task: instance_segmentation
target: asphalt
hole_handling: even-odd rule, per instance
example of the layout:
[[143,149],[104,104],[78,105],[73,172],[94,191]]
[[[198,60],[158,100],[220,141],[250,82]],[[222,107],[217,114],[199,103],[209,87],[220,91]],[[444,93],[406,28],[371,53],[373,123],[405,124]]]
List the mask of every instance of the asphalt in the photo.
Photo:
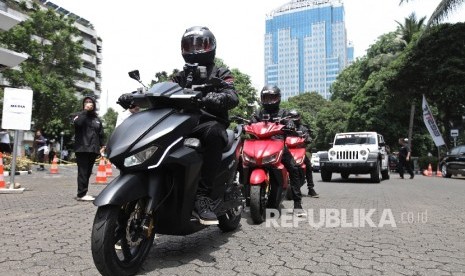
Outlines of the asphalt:
[[[231,233],[224,234],[215,226],[185,237],[159,235],[139,275],[465,275],[465,178],[447,179],[417,175],[413,180],[401,180],[393,173],[391,179],[377,184],[370,183],[367,176],[352,176],[346,181],[335,175],[330,183],[322,182],[318,173],[315,173],[316,190],[322,196],[316,199],[307,197],[303,198],[303,208],[314,214],[312,223],[309,218],[297,223],[292,215],[286,215],[268,224],[254,225],[247,211],[243,214],[240,229]],[[99,275],[93,263],[90,247],[90,236],[93,219],[97,209],[92,203],[76,201],[76,166],[59,166],[58,174],[34,171],[30,174],[16,176],[16,180],[25,190],[20,194],[0,194],[0,275]],[[97,196],[106,184],[91,184],[89,193]],[[293,202],[285,200],[284,207],[290,208]],[[316,222],[321,221],[320,216],[324,217],[322,225],[318,226]],[[117,169],[113,169],[113,174],[117,176]],[[90,179],[95,182],[95,173]]]

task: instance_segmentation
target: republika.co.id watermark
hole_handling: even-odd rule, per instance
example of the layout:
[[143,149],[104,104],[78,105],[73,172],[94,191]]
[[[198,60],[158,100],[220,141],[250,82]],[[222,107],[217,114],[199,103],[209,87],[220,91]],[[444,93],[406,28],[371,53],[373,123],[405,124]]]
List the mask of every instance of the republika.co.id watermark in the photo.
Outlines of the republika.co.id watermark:
[[306,224],[316,228],[348,228],[371,227],[379,228],[384,227],[396,227],[400,224],[425,224],[428,220],[428,215],[427,210],[418,212],[408,211],[410,212],[402,212],[395,217],[391,209],[384,209],[380,210],[374,209],[336,209],[329,208],[325,209],[311,209],[305,210],[305,216],[296,216],[293,209],[282,209],[280,213],[277,209],[266,209],[266,227],[298,227]]

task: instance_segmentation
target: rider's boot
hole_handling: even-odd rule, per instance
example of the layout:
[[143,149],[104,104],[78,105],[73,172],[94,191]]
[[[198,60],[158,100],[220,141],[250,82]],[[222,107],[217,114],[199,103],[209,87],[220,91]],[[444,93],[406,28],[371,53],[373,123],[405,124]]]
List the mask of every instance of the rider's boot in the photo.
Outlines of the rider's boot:
[[213,200],[206,196],[204,196],[198,195],[195,202],[194,209],[194,215],[198,218],[200,223],[206,225],[212,225],[219,224],[219,222],[216,215],[215,214],[212,210]]

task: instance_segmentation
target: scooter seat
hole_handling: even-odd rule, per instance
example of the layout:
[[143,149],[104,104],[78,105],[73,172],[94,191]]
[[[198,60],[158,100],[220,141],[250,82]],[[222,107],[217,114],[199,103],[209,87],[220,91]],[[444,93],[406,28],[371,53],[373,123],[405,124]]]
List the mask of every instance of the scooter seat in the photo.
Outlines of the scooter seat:
[[223,150],[223,152],[226,152],[230,150],[232,146],[234,141],[235,135],[233,130],[228,129],[226,130],[227,134],[228,140],[226,147]]

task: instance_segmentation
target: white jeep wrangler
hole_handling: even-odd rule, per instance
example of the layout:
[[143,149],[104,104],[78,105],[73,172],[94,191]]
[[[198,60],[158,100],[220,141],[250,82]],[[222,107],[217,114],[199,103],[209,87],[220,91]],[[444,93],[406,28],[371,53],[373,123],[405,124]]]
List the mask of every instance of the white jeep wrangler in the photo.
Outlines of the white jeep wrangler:
[[383,136],[375,132],[349,132],[345,133],[339,133],[335,135],[333,146],[328,152],[320,154],[320,167],[322,180],[325,182],[331,181],[332,173],[340,173],[343,179],[347,179],[350,174],[370,174],[372,182],[379,183],[381,179],[389,179],[389,167],[388,154]]

